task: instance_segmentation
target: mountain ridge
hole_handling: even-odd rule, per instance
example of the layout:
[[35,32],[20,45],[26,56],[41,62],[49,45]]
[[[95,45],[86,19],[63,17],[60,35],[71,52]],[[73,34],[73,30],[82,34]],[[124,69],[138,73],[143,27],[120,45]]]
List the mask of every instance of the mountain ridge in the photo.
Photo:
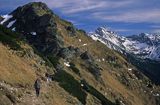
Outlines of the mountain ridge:
[[[125,51],[125,52],[130,53],[136,55],[141,58],[148,58],[152,60],[160,61],[159,49],[160,43],[159,44],[160,38],[160,34],[150,34],[142,33],[138,35],[134,35],[128,36],[127,37],[121,36],[112,31],[109,30],[103,27],[98,27],[96,31],[88,34],[90,36],[95,40],[98,40],[107,45],[108,47],[118,51],[122,53]],[[117,48],[114,48],[115,47]]]
[[[52,105],[54,104],[59,105],[103,105],[124,105],[122,104],[131,105],[156,105],[160,103],[159,96],[159,86],[155,85],[152,81],[141,72],[138,68],[127,61],[124,56],[115,51],[110,49],[103,44],[97,41],[92,40],[91,38],[86,35],[85,31],[77,29],[73,24],[69,22],[62,19],[53,13],[47,12],[49,10],[42,9],[44,3],[34,2],[20,7],[16,9],[12,17],[4,22],[3,26],[0,25],[0,40],[1,44],[3,50],[0,50],[0,54],[4,55],[3,49],[7,55],[3,58],[0,55],[0,61],[4,63],[0,64],[4,69],[1,68],[0,71],[6,70],[6,72],[2,72],[1,71],[1,75],[8,75],[5,73],[9,71],[12,76],[10,78],[12,79],[1,77],[0,75],[0,82],[3,82],[0,92],[0,97],[16,105],[23,104],[28,104],[35,105],[33,104]],[[39,77],[42,79],[42,91],[39,98],[35,97],[33,86],[34,80]],[[15,78],[18,70],[22,75],[26,75],[25,71],[23,71],[26,67],[33,68],[27,71],[33,72],[34,78],[25,77],[30,75],[23,76],[24,80],[34,79],[27,84],[19,78]],[[21,65],[22,62],[15,63],[16,59],[12,56],[14,56],[19,59],[27,60],[26,64],[25,66]],[[53,77],[52,81],[48,83],[45,73],[49,73],[49,75]],[[6,85],[15,90],[10,91],[10,88],[7,91]],[[19,67],[19,63],[23,69],[15,69],[15,67]],[[0,102],[5,104],[5,100],[0,100]],[[18,93],[17,95],[12,94],[12,91]],[[7,64],[12,65],[9,69]],[[3,62],[3,59],[9,59],[6,61]],[[34,55],[35,56],[40,59],[35,59]],[[22,81],[17,81],[20,79]],[[14,22],[12,21],[17,20]]]
[[148,76],[151,80],[155,81],[156,85],[160,83],[159,75],[160,77],[159,67],[160,63],[159,60],[160,52],[159,54],[160,49],[159,51],[160,42],[159,44],[160,38],[160,34],[150,34],[142,33],[138,35],[126,36],[128,37],[121,36],[114,32],[109,30],[104,27],[98,27],[96,31],[88,34],[93,40],[99,41],[111,49],[117,51],[126,57],[127,60],[128,58],[128,62],[132,63],[134,65],[139,68],[139,70]]

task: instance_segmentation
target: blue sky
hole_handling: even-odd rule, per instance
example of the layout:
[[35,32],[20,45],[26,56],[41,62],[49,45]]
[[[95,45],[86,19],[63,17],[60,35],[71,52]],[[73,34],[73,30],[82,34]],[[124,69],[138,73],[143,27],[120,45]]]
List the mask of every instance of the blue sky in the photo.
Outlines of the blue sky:
[[94,31],[97,27],[102,26],[108,27],[110,29],[117,32],[118,33],[124,35],[129,35],[141,33],[141,32],[152,33],[160,32],[160,0],[0,0],[0,14],[6,14],[10,12],[16,8],[18,6],[28,3],[28,2],[39,1],[45,2],[54,12],[64,19],[71,21],[77,27],[86,30],[87,32]]

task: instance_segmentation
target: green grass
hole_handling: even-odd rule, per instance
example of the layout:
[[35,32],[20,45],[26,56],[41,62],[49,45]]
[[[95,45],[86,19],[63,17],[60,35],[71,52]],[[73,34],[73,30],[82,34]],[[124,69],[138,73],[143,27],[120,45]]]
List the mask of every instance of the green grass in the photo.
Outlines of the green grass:
[[1,42],[6,45],[7,45],[12,49],[16,50],[20,50],[21,48],[19,39],[19,35],[17,33],[13,32],[10,30],[0,25],[0,42]]
[[122,68],[122,65],[116,62],[109,62],[109,64],[115,68]]
[[47,56],[47,57],[54,67],[56,67],[59,62],[59,58],[60,59],[58,56],[54,56],[51,55]]
[[41,16],[45,14],[49,14],[52,13],[51,9],[50,11],[48,7],[48,9],[46,8],[40,8],[40,5],[44,5],[41,3],[30,3],[26,5],[30,5],[34,8],[35,8],[36,11],[34,11],[38,14],[37,15]]
[[94,96],[101,101],[102,105],[116,105],[113,103],[109,100],[102,94],[93,87],[91,85],[87,84],[89,88],[89,93]]
[[87,94],[83,91],[82,90],[80,84],[77,80],[75,80],[73,76],[72,76],[66,72],[62,70],[63,71],[60,71],[57,75],[56,73],[55,80],[60,83],[58,84],[63,88],[69,93],[73,96],[75,97],[85,105],[86,104],[86,100]]
[[[55,77],[55,80],[60,83],[58,84],[63,88],[69,93],[74,96],[78,98],[77,99],[83,103],[84,104],[86,103],[86,99],[87,95],[84,91],[86,90],[82,90],[80,84],[77,80],[75,80],[73,76],[72,76],[66,72],[64,71],[59,72]],[[102,94],[93,87],[91,85],[87,84],[89,88],[89,91],[88,91],[90,94],[94,96],[101,101],[102,105],[116,105],[110,101],[106,98],[105,98],[103,94]]]
[[70,63],[70,67],[74,73],[80,76],[80,72],[79,69],[74,65],[76,64]]
[[73,24],[72,23],[62,19],[61,18],[57,16],[56,18],[59,23],[60,21],[60,25],[61,24],[64,26],[73,26]]

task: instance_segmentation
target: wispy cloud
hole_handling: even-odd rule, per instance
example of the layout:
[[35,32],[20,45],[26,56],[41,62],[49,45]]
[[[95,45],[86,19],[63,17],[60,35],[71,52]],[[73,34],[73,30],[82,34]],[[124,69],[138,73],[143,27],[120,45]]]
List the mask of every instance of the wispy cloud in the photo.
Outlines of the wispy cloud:
[[[70,7],[69,10],[65,11],[64,12],[64,13],[71,14],[80,12],[84,12],[89,11],[87,12],[92,11],[96,12],[99,11],[104,11],[108,9],[118,8],[127,4],[132,3],[129,1],[124,1],[126,2],[119,1],[115,2],[111,1],[103,1],[103,0],[98,2],[95,0],[82,0],[79,2],[84,2],[79,4],[77,4],[77,3]],[[65,7],[64,10],[66,9]]]
[[[131,0],[98,0],[100,1],[94,0],[41,0],[41,1],[46,3],[52,8],[58,8],[62,10],[62,12],[66,13],[67,14],[71,14],[75,13],[88,11],[91,10],[97,11],[98,10],[105,10],[113,8],[123,7],[127,5],[128,4],[130,4],[134,2]],[[40,1],[38,0],[31,0],[34,1]]]
[[160,29],[160,25],[151,25],[150,27],[154,29]]
[[[73,15],[78,14],[81,12],[86,12],[91,16],[97,19],[102,20],[117,22],[129,22],[136,23],[143,22],[160,23],[160,9],[147,7],[147,3],[145,3],[145,0],[98,0],[100,1],[94,0],[40,0],[46,3],[52,8],[59,8],[63,14]],[[32,0],[35,1],[40,1],[38,0]],[[155,1],[157,0],[152,0]],[[146,5],[141,5],[144,4]]]
[[148,10],[144,9],[146,10],[141,9],[143,10],[137,10],[122,12],[115,14],[109,14],[106,12],[100,12],[92,14],[93,16],[94,17],[100,19],[106,20],[107,21],[122,22],[128,22],[137,23],[141,22],[154,23],[160,23],[160,9],[154,9],[150,10],[150,9]]
[[86,5],[82,6],[81,6],[77,8],[78,7],[70,8],[71,9],[64,12],[67,14],[71,14],[80,12],[92,10],[100,8],[102,8],[106,5],[103,3],[98,3],[97,5],[85,6]]

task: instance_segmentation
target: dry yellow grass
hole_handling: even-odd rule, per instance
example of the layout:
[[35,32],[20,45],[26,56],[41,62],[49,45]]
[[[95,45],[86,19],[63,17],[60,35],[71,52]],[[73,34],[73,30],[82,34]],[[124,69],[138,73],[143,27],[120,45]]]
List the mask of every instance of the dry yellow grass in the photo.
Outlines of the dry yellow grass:
[[[16,90],[15,93],[22,94],[21,97],[21,99],[17,105],[60,105],[71,105],[69,101],[67,100],[69,100],[75,103],[76,105],[79,101],[74,97],[68,93],[55,82],[50,83],[50,84],[45,81],[41,81],[42,83],[41,89],[41,93],[39,98],[36,97],[34,88],[33,87],[35,81],[39,74],[40,75],[44,77],[44,73],[46,72],[46,66],[42,65],[40,66],[39,64],[39,69],[42,69],[38,71],[37,70],[33,65],[38,65],[36,60],[40,58],[37,54],[33,55],[37,57],[33,58],[23,57],[18,56],[17,51],[10,50],[9,48],[0,43],[0,82],[4,81],[9,85],[5,85],[9,88],[13,87],[15,89],[16,87],[20,85],[23,86],[29,86],[29,88],[27,87],[23,88],[23,91],[21,91],[21,88],[17,88],[17,92]],[[21,46],[26,49],[31,49],[27,44]],[[16,94],[15,97],[17,97]],[[0,97],[1,99],[1,94]]]
[[128,89],[125,89],[127,88],[118,81],[114,78],[112,78],[114,77],[110,75],[107,71],[103,71],[103,78],[107,81],[105,82],[108,86],[112,87],[112,89],[119,93],[123,95],[123,97],[124,97],[129,100],[131,100],[129,101],[133,104],[131,105],[144,105],[143,101],[140,96],[139,98],[138,95],[133,94],[131,90],[130,92]]
[[21,58],[14,54],[12,54],[12,51],[7,50],[10,49],[4,46],[5,45],[0,44],[0,80],[6,81],[7,83],[14,84],[19,84],[28,85],[32,84],[35,79],[36,76],[32,67],[31,67],[29,62],[22,58]]

